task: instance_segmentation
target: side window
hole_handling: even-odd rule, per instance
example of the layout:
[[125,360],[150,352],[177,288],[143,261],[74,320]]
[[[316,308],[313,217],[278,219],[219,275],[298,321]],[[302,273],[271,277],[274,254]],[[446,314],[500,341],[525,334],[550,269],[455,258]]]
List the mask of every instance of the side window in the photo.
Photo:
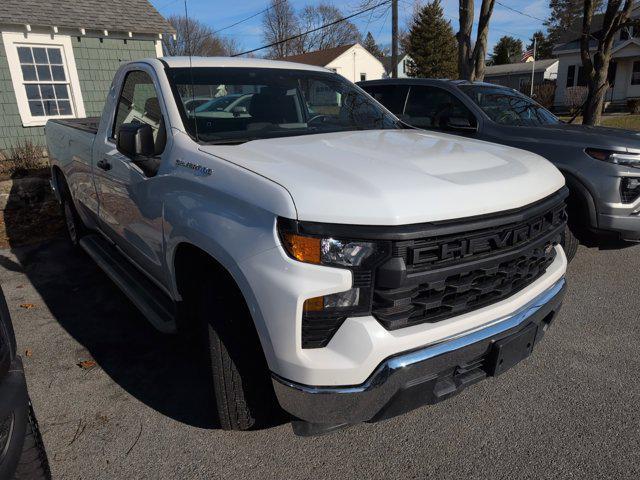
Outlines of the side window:
[[460,100],[450,93],[438,87],[422,86],[413,86],[410,91],[405,114],[408,118],[408,122],[416,127],[430,129],[447,129],[447,125],[452,118],[461,119],[468,119],[470,126],[476,126],[476,120],[474,116]]
[[117,138],[118,131],[123,123],[144,123],[152,127],[155,141],[155,155],[161,154],[166,143],[166,131],[156,91],[151,78],[147,73],[140,71],[131,71],[126,76],[117,105],[113,124],[112,137]]
[[377,86],[369,86],[364,89],[374,98],[394,114],[399,115],[403,113],[407,94],[410,87],[400,85],[396,86],[392,85],[381,85]]

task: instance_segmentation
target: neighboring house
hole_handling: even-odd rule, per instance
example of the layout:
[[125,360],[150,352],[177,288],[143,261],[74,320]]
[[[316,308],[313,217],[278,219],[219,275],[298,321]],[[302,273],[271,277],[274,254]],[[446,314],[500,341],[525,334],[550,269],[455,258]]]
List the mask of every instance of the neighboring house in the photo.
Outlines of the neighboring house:
[[283,58],[281,60],[324,67],[340,74],[352,82],[379,79],[383,78],[385,71],[383,64],[359,43],[336,47]]
[[558,73],[558,67],[559,63],[557,59],[548,59],[546,60],[538,60],[534,62],[526,62],[489,66],[485,68],[485,72],[484,81],[520,90],[531,83],[533,69],[534,85],[542,83],[546,80],[551,81],[556,80]]
[[174,30],[162,16],[145,0],[0,0],[0,152],[30,141],[44,146],[44,125],[49,118],[71,118],[100,115],[114,74],[121,62],[162,55],[161,35],[174,34]]
[[[626,104],[627,99],[640,97],[640,31],[637,27],[622,30],[616,34],[611,59],[609,71],[609,87],[605,95],[605,101],[615,104]],[[561,37],[560,42],[554,47],[554,53],[560,61],[555,102],[555,107],[562,107],[567,105],[567,88],[579,86],[586,86],[580,52],[581,19]],[[597,35],[603,25],[603,14],[594,15],[591,36]],[[640,5],[635,5],[631,16],[635,19],[640,18]],[[596,49],[596,41],[591,41],[592,49]]]
[[[410,64],[412,61],[411,57],[407,54],[404,54],[401,59],[398,63],[397,69],[398,73],[398,78],[408,78],[411,76],[409,74]],[[385,68],[385,78],[392,78],[392,61],[390,56],[388,56],[383,58],[382,62]]]

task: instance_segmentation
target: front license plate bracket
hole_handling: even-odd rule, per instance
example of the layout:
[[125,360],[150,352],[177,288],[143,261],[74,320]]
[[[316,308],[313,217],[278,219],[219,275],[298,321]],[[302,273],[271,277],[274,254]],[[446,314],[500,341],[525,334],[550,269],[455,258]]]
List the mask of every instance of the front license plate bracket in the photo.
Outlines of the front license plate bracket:
[[488,374],[494,376],[499,375],[512,367],[530,355],[533,349],[538,327],[533,323],[522,330],[497,341],[492,346],[488,364]]

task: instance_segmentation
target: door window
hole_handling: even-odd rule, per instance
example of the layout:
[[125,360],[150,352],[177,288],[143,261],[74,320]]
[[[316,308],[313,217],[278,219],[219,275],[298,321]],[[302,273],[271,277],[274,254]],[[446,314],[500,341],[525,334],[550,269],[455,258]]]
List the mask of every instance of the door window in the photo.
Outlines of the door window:
[[369,94],[393,113],[400,116],[403,112],[409,87],[400,85],[379,85],[377,86],[367,86],[365,89]]
[[131,71],[126,75],[123,87],[117,105],[113,124],[112,137],[117,138],[118,131],[123,123],[143,123],[152,126],[155,144],[155,154],[160,156],[166,143],[166,132],[158,98],[152,79],[148,74],[142,71]]
[[477,124],[475,117],[467,107],[457,98],[452,94],[438,87],[424,86],[412,86],[410,92],[405,111],[405,115],[408,119],[408,123],[420,128],[437,129],[442,129],[446,130],[450,119],[467,119],[471,127]]

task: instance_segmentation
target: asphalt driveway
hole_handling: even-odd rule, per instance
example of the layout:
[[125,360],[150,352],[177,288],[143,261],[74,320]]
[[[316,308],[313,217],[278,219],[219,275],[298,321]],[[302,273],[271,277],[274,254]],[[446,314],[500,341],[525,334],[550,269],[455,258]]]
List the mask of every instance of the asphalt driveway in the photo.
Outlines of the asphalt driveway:
[[173,338],[156,333],[128,301],[85,255],[72,250],[62,239],[0,253],[0,278],[14,321],[19,346],[25,362],[30,392],[38,415],[55,478],[73,479],[202,478],[593,478],[640,478],[640,305],[640,246],[620,249],[581,248],[568,273],[569,288],[561,314],[532,357],[504,375],[471,387],[455,398],[380,424],[361,425],[325,437],[297,438],[283,419],[274,419],[273,425],[259,431],[232,433],[217,430],[209,412],[210,396],[190,349]]

